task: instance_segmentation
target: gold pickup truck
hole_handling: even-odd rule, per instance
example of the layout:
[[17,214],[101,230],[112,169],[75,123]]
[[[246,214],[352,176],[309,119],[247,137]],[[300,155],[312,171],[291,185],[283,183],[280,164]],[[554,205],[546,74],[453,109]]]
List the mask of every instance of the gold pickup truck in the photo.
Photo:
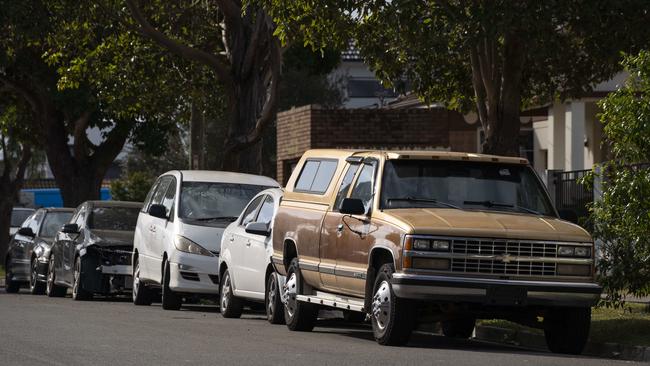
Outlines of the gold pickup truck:
[[588,336],[592,306],[598,301],[602,288],[594,282],[594,251],[592,237],[581,227],[560,219],[543,184],[525,159],[464,153],[424,151],[380,151],[312,150],[304,154],[289,180],[274,223],[273,238],[274,253],[272,258],[276,271],[287,278],[281,291],[287,325],[292,330],[311,331],[321,307],[340,308],[348,315],[369,315],[376,341],[387,346],[405,344],[422,315],[439,320],[445,336],[469,338],[478,318],[501,318],[544,329],[549,348],[556,353],[581,353]]

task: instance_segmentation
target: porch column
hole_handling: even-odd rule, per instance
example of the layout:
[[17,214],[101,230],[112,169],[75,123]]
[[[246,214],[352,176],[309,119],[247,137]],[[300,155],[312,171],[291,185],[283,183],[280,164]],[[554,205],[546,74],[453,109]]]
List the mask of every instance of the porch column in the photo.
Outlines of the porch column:
[[573,101],[567,104],[565,115],[565,165],[564,169],[567,171],[584,169],[584,151],[585,129],[585,120],[586,116],[585,109],[585,102]]

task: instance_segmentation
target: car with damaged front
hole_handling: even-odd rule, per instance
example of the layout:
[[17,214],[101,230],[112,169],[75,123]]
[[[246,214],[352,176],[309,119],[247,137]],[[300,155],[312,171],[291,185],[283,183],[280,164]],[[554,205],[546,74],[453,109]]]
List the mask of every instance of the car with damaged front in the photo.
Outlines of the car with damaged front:
[[69,222],[63,226],[56,236],[49,254],[46,292],[49,297],[63,297],[71,287],[73,300],[88,300],[93,298],[94,294],[113,295],[131,291],[131,259],[133,248],[133,237],[138,215],[143,204],[135,202],[111,201],[87,201],[78,206]]
[[68,222],[74,210],[70,208],[41,208],[29,215],[10,240],[5,258],[6,280],[6,291],[10,293],[17,293],[22,286],[29,286],[31,294],[43,294],[45,290],[45,283],[47,272],[47,260],[52,242],[56,234],[64,223]]

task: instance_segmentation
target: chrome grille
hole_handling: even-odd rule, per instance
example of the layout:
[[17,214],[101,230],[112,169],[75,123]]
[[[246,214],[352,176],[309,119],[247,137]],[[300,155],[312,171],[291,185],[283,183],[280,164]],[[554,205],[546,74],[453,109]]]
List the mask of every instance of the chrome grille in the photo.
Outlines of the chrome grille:
[[[558,244],[545,242],[517,241],[474,239],[453,239],[451,247],[451,255],[466,255],[470,258],[464,258],[452,257],[450,269],[452,272],[479,273],[499,275],[530,276],[556,276],[556,263],[546,263],[522,260],[504,260],[501,256],[545,258],[557,258],[557,252]],[[471,258],[479,255],[492,256],[499,256],[496,258]]]

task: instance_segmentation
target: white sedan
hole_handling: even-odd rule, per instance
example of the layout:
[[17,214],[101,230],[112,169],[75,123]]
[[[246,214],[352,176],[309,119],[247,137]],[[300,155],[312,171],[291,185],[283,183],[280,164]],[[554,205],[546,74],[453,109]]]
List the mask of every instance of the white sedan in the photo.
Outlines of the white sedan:
[[264,302],[268,321],[273,324],[284,323],[284,311],[279,292],[281,278],[276,275],[270,260],[273,253],[272,234],[274,218],[283,193],[281,189],[273,188],[262,191],[252,199],[239,217],[225,229],[222,237],[220,263],[220,271],[221,285],[220,298],[221,314],[227,318],[237,318],[241,316],[244,302]]

